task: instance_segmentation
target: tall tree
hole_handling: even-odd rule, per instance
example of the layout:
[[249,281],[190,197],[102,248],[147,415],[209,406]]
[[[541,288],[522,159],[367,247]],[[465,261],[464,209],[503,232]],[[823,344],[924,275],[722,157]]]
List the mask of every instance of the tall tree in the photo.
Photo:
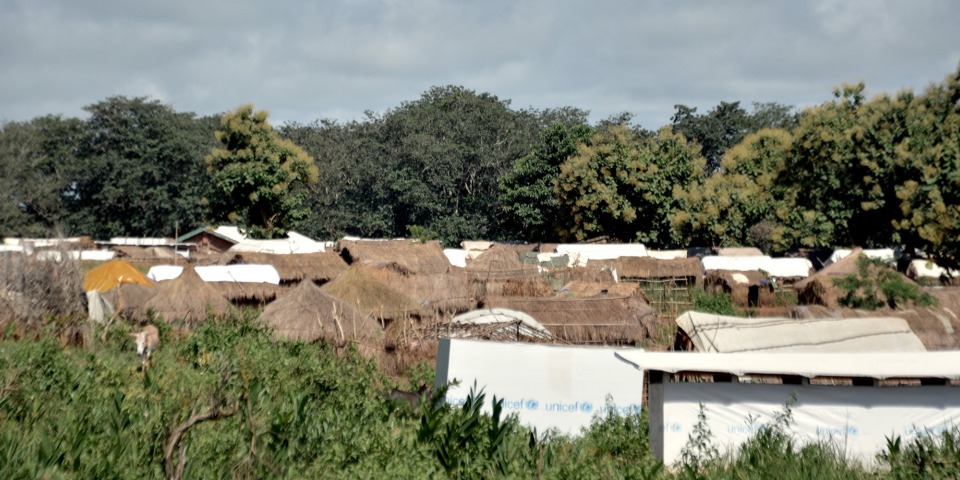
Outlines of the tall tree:
[[64,193],[70,187],[69,166],[75,162],[83,130],[83,122],[78,119],[65,119],[54,116],[47,116],[21,123],[15,122],[7,123],[0,128],[0,201],[0,236],[45,236],[57,231],[63,234],[63,220],[67,213],[64,203]]
[[448,245],[468,238],[497,238],[501,236],[495,216],[498,211],[498,180],[513,164],[515,160],[528,153],[535,141],[537,119],[528,113],[510,110],[508,102],[486,93],[478,94],[462,87],[448,86],[429,89],[418,101],[406,103],[384,115],[378,133],[384,149],[380,177],[393,191],[394,231],[401,235],[416,233],[439,238]]
[[530,241],[547,241],[556,239],[558,229],[559,203],[556,197],[556,189],[561,163],[576,154],[578,144],[586,142],[593,130],[588,126],[583,124],[570,127],[557,123],[542,133],[540,142],[535,146],[533,152],[517,160],[510,171],[506,172],[500,179],[500,201],[504,214],[502,221],[504,225],[504,231],[514,238]]
[[676,246],[681,240],[672,230],[669,217],[684,206],[680,194],[683,189],[696,188],[704,179],[704,160],[699,153],[699,147],[686,141],[682,135],[675,133],[668,127],[661,129],[654,138],[641,138],[623,125],[595,133],[589,143],[580,147],[577,154],[562,164],[557,189],[562,213],[568,217],[563,233],[566,238],[580,240],[599,235],[606,235],[625,241],[639,241],[660,247]]
[[793,144],[791,135],[785,130],[765,129],[749,135],[739,144],[727,151],[723,158],[719,172],[709,177],[701,187],[682,190],[678,193],[686,207],[675,212],[671,217],[673,228],[692,244],[716,246],[765,246],[769,250],[781,240],[782,232],[777,226],[777,213],[782,205],[782,194],[774,183],[783,170],[783,166]]
[[100,238],[123,235],[138,236],[172,236],[178,226],[194,224],[203,217],[204,209],[201,202],[207,183],[202,160],[204,153],[211,145],[212,122],[196,119],[192,113],[179,113],[158,101],[145,98],[112,97],[85,108],[92,115],[83,125],[83,135],[78,154],[70,166],[70,183],[64,195],[70,212],[66,221],[69,231],[76,234],[92,235]]
[[212,149],[205,159],[212,181],[209,202],[212,218],[236,223],[244,232],[255,238],[272,238],[282,235],[308,214],[305,204],[306,191],[304,186],[318,182],[319,172],[312,158],[301,148],[289,140],[281,138],[267,121],[267,111],[254,111],[252,104],[247,104],[223,116],[215,137],[221,146]]

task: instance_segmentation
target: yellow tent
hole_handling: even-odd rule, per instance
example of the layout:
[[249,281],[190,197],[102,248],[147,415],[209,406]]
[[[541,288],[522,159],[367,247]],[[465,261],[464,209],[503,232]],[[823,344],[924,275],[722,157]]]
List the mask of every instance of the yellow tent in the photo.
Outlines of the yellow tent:
[[144,275],[134,267],[128,263],[122,260],[112,260],[89,271],[85,277],[83,285],[85,291],[94,291],[104,292],[122,283],[133,283],[148,286],[153,286],[152,282]]

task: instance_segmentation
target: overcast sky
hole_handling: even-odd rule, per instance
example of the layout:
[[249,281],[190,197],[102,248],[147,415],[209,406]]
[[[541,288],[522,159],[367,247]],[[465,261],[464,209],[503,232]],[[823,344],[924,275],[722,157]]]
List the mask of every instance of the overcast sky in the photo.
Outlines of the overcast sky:
[[181,111],[215,115],[248,102],[271,112],[272,122],[361,119],[365,110],[380,112],[417,99],[432,86],[457,85],[511,100],[513,109],[573,106],[590,111],[592,122],[626,110],[645,128],[667,124],[678,102],[707,111],[721,101],[778,102],[800,107],[823,103],[839,83],[865,80],[870,94],[913,88],[916,92],[956,71],[960,57],[960,2],[943,0],[882,1],[650,1],[494,0],[472,1],[404,0],[307,1],[199,0],[128,1],[44,0],[0,0],[0,121],[21,121],[48,114],[85,117],[83,107],[115,95],[153,97]]

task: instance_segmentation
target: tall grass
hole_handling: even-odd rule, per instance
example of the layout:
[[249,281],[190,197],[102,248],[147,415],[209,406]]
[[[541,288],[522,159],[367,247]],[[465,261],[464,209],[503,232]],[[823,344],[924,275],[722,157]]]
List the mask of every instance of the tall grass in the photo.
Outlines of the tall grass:
[[[954,431],[888,449],[881,470],[868,473],[828,444],[799,445],[780,430],[762,431],[734,453],[699,462],[694,470],[667,468],[650,454],[646,413],[619,415],[610,408],[577,437],[529,430],[495,406],[492,416],[479,410],[485,395],[479,386],[463,406],[441,403],[442,389],[417,409],[398,409],[386,399],[393,382],[375,363],[352,350],[337,350],[324,345],[275,340],[253,312],[238,312],[216,322],[208,321],[190,334],[181,334],[160,324],[162,342],[149,369],[141,372],[126,323],[112,327],[103,342],[67,347],[51,332],[0,341],[0,478],[667,478],[694,477],[705,478],[924,478],[958,475],[960,433]],[[429,367],[422,366],[411,371],[417,382],[429,379]]]

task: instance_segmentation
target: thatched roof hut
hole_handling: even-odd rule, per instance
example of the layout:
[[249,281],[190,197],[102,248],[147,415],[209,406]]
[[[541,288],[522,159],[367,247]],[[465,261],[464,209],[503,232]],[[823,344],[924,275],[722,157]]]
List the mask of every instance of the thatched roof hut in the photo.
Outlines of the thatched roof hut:
[[655,324],[657,316],[653,308],[637,297],[581,298],[572,299],[554,298],[504,297],[489,297],[482,300],[483,308],[504,308],[520,311],[529,314],[548,329],[555,338],[576,343],[627,344],[636,344],[648,337],[649,327]]
[[[842,294],[833,281],[849,275],[855,275],[859,273],[859,260],[868,256],[859,248],[855,248],[850,254],[836,262],[824,268],[815,274],[801,281],[795,283],[793,287],[797,293],[799,303],[806,305],[820,305],[832,308],[839,307],[839,299]],[[878,272],[877,268],[887,268],[870,265],[868,269],[869,275],[873,276]],[[896,275],[901,276],[906,283],[915,283],[905,276],[897,272]]]
[[157,283],[157,293],[144,304],[144,309],[152,309],[169,323],[182,320],[189,326],[193,326],[206,319],[208,310],[215,314],[221,314],[227,311],[230,305],[226,298],[212,285],[202,280],[192,266],[187,265],[176,279]]
[[759,272],[751,271],[710,270],[704,278],[704,289],[710,294],[725,293],[730,294],[732,302],[741,307],[766,307],[778,305],[780,301],[776,296],[773,284],[766,276]]
[[358,241],[346,240],[340,240],[339,245],[340,254],[347,264],[361,266],[369,268],[392,268],[406,275],[415,274],[434,274],[445,273],[450,269],[450,264],[438,241],[421,242],[413,240],[396,240],[378,241],[362,240]]
[[702,279],[704,270],[700,259],[695,257],[691,258],[661,259],[650,257],[621,257],[614,264],[621,279],[628,280],[666,280],[679,283],[696,284]]
[[341,345],[352,342],[371,347],[378,348],[382,342],[383,334],[382,329],[375,319],[349,304],[343,302],[325,293],[312,282],[302,282],[283,297],[264,308],[261,318],[272,326],[277,337],[308,342],[312,342],[322,339],[334,345]]
[[321,287],[322,291],[381,320],[393,320],[409,315],[420,315],[420,307],[414,300],[376,279],[364,269],[354,266],[347,270],[335,279]]
[[334,252],[328,252],[297,254],[277,254],[246,252],[229,252],[224,254],[224,264],[266,264],[274,266],[280,276],[280,280],[282,284],[296,283],[307,279],[319,284],[327,282],[335,278],[345,271],[348,267],[341,256]]
[[478,298],[474,295],[469,278],[463,269],[451,268],[451,272],[440,274],[417,274],[406,276],[392,269],[371,269],[366,271],[370,276],[414,300],[421,308],[422,314],[432,311],[436,313],[455,314],[475,309]]
[[521,277],[535,275],[538,271],[537,266],[521,263],[518,250],[499,244],[487,250],[478,257],[467,263],[466,272],[472,276],[477,277],[501,278],[512,277]]

